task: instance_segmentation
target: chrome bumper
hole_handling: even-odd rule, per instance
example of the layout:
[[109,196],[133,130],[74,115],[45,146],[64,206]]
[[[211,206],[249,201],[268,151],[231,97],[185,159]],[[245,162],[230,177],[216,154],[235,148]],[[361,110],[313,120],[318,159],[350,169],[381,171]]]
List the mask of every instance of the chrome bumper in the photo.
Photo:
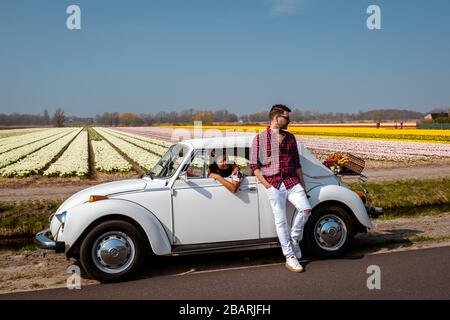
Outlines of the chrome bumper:
[[37,247],[42,249],[55,251],[55,253],[64,253],[65,251],[65,243],[61,241],[56,241],[46,236],[50,234],[50,229],[46,229],[36,234],[34,241]]
[[381,216],[383,216],[383,209],[378,207],[374,207],[370,206],[371,207],[366,207],[367,212],[369,216],[373,218],[377,218]]

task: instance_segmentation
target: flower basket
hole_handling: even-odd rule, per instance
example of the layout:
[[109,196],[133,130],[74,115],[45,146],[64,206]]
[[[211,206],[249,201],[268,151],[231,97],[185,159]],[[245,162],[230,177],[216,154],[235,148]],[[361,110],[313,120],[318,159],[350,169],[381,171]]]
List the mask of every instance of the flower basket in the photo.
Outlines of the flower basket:
[[351,154],[347,153],[349,161],[343,166],[348,170],[353,172],[357,174],[361,174],[365,166],[365,161],[362,159]]
[[349,153],[334,153],[329,155],[328,155],[327,159],[322,163],[326,166],[336,174],[343,175],[360,175],[363,170],[365,166],[365,162],[364,160]]

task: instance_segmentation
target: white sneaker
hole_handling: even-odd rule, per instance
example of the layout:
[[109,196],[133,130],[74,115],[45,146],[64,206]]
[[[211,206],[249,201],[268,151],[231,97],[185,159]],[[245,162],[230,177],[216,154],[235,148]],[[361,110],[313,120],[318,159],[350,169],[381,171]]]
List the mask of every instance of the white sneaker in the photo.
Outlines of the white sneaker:
[[295,256],[291,256],[286,259],[286,268],[291,271],[294,272],[299,273],[304,271],[303,267],[302,267]]
[[301,259],[302,258],[302,254],[301,249],[298,242],[291,240],[292,247],[294,252],[297,259]]

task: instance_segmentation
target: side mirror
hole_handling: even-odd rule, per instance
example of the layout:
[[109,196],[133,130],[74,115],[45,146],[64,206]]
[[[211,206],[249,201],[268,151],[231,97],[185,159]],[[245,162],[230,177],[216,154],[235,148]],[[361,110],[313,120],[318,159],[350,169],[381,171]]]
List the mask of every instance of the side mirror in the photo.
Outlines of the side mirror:
[[184,171],[179,174],[178,179],[186,181],[187,179],[187,173],[188,172]]

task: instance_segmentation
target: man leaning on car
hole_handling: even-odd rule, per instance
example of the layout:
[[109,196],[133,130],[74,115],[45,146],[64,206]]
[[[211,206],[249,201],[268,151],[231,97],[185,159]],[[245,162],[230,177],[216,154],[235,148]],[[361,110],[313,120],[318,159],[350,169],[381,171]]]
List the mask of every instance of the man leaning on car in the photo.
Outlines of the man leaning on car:
[[[311,206],[307,198],[305,185],[295,136],[285,130],[288,126],[290,109],[284,105],[279,104],[272,107],[269,114],[271,122],[266,130],[256,135],[252,143],[250,159],[251,168],[255,175],[264,186],[273,211],[277,235],[286,259],[286,267],[293,272],[303,272],[304,270],[298,260],[302,255],[298,242],[302,239],[304,226],[311,214]],[[298,212],[295,217],[289,235],[286,212],[286,203],[287,199],[295,206]]]

